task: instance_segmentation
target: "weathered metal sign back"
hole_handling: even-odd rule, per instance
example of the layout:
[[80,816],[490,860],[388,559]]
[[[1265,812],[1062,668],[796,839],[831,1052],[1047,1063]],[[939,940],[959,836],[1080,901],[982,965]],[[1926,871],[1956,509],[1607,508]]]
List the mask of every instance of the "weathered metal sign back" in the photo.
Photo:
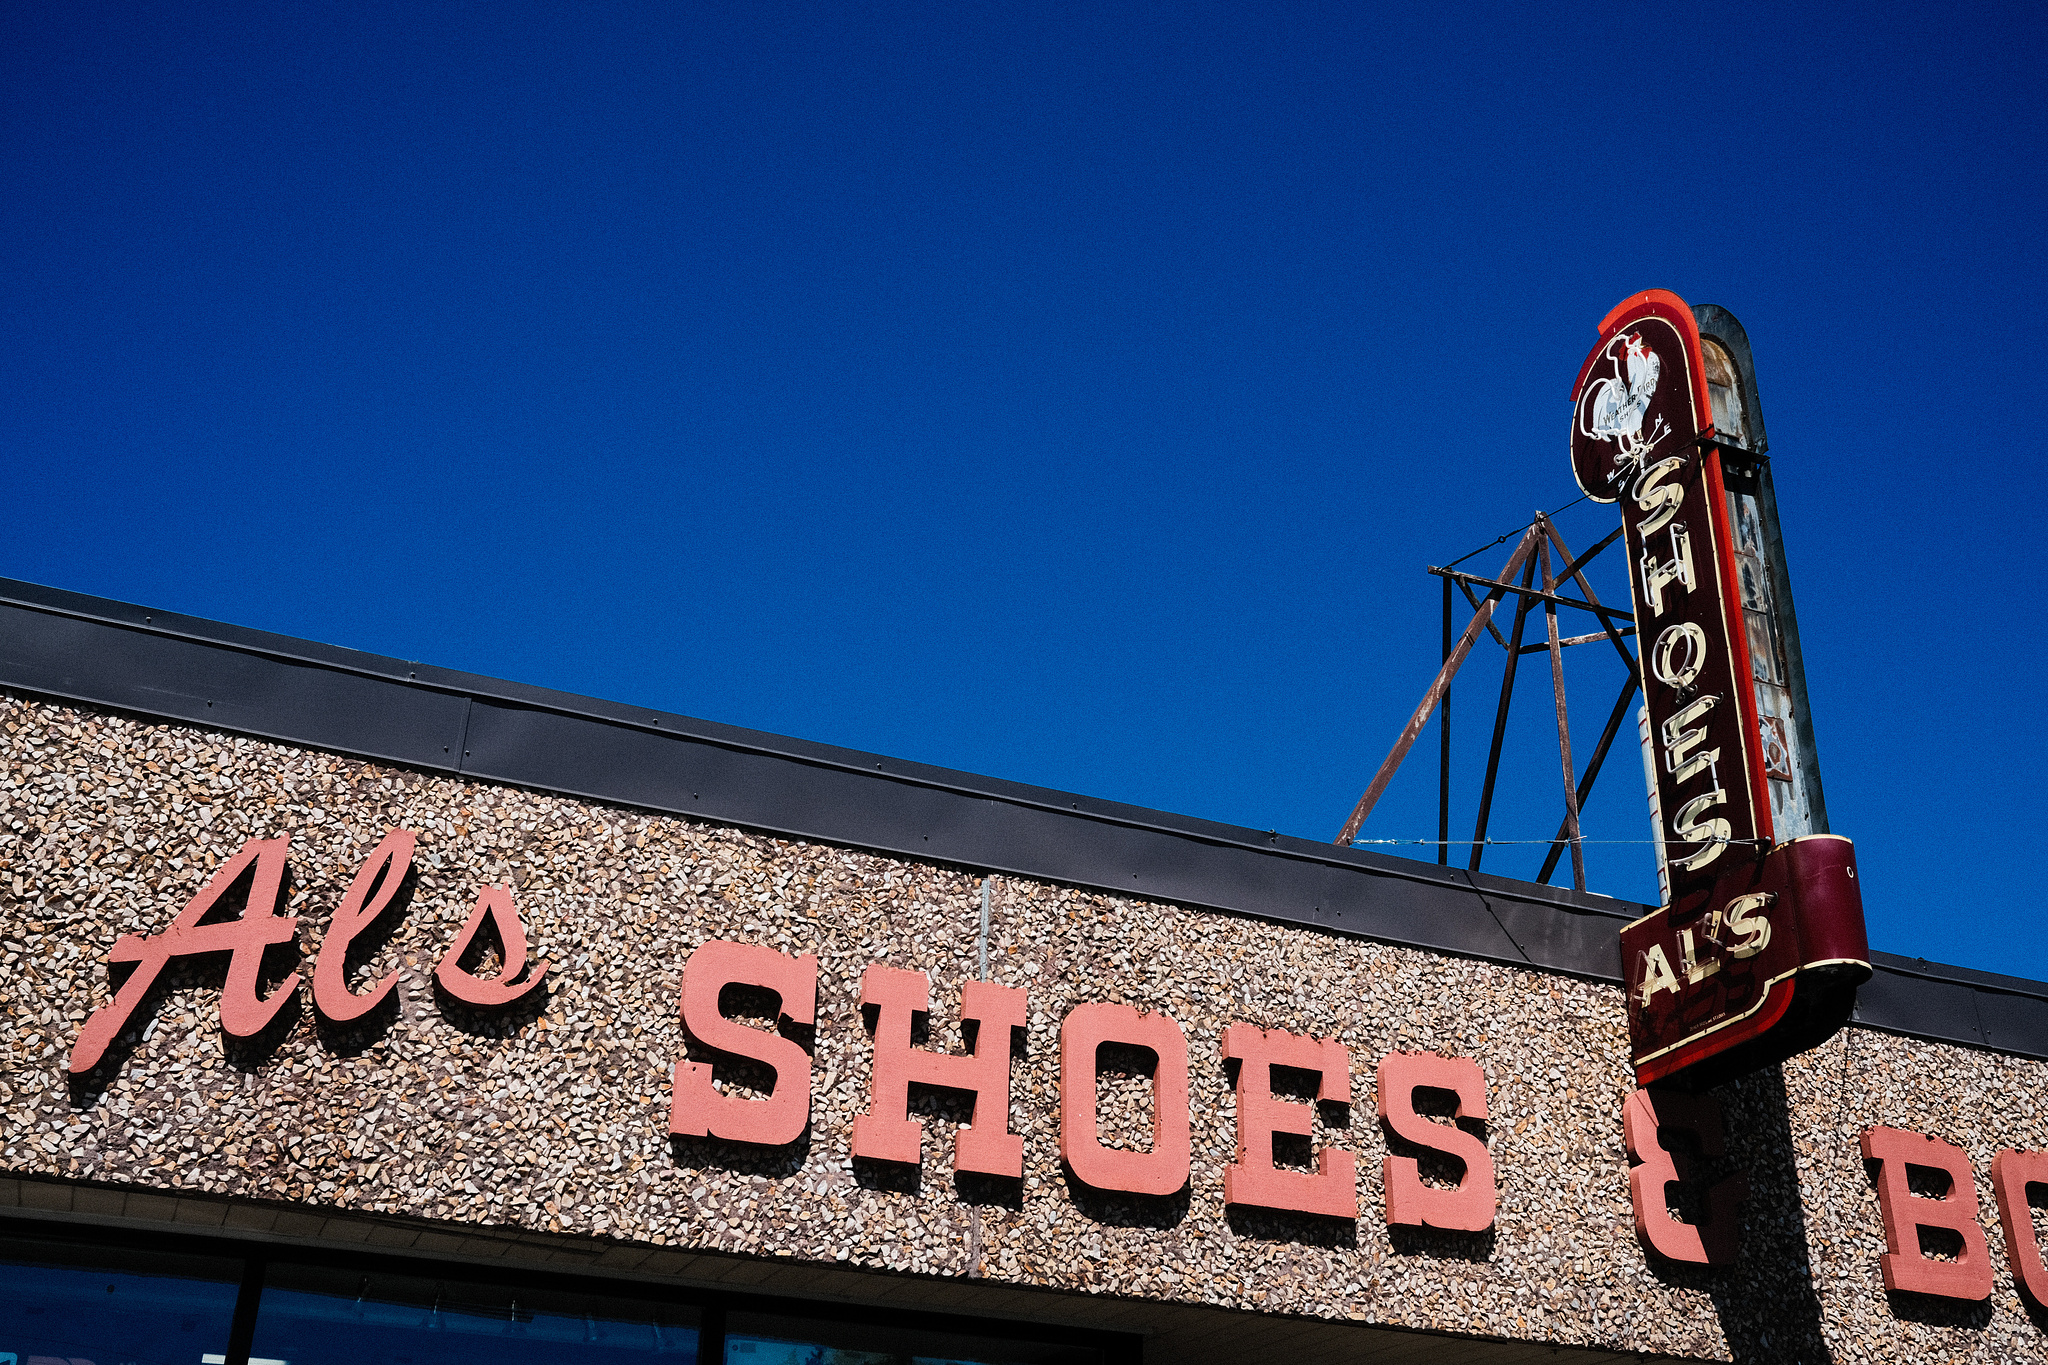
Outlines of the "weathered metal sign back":
[[1629,992],[1633,1060],[1640,1083],[1674,1078],[1706,1085],[1778,1060],[1832,1033],[1853,1003],[1854,983],[1869,973],[1852,849],[1846,840],[1823,834],[1777,845],[1758,680],[1775,677],[1774,658],[1754,657],[1736,556],[1736,530],[1698,326],[1691,308],[1673,293],[1653,290],[1634,295],[1609,314],[1575,384],[1571,448],[1575,477],[1590,498],[1621,504],[1629,553],[1647,723],[1647,760],[1667,895],[1665,906],[1622,931],[1623,969]]

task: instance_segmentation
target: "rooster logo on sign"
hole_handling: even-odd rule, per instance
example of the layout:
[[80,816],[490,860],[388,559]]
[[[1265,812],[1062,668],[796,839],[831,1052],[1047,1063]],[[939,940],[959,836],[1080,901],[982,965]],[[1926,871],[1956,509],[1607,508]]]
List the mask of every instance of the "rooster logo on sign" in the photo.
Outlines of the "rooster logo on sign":
[[1581,412],[1581,432],[1589,438],[1617,443],[1611,482],[1636,467],[1669,430],[1660,416],[1646,435],[1642,428],[1660,376],[1661,362],[1657,353],[1649,348],[1640,333],[1627,332],[1610,341],[1607,354],[1614,366],[1614,373],[1590,385]]

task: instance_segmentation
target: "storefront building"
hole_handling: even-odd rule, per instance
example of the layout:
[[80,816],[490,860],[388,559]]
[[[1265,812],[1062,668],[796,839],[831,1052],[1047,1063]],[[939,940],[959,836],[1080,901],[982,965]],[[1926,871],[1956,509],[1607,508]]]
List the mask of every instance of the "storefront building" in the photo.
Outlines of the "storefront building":
[[1720,1088],[1699,1110],[1637,1111],[1616,936],[1644,907],[829,748],[9,582],[0,585],[0,1115],[0,1365],[301,1365],[528,1360],[1124,1362],[2022,1361],[2048,1359],[2036,1199],[2048,1204],[2048,985],[1879,955],[1849,1027],[1787,1062]]

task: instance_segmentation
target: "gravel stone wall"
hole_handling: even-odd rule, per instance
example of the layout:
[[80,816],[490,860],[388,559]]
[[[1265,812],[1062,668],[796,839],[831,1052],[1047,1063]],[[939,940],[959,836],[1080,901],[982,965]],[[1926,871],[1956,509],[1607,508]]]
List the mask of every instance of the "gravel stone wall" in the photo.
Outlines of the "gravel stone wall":
[[[865,1109],[871,1050],[856,998],[868,962],[925,970],[934,982],[930,1042],[957,1050],[959,986],[975,972],[980,880],[976,874],[25,699],[0,696],[0,1165],[6,1172],[246,1197],[859,1267],[1685,1357],[1856,1362],[2048,1359],[2006,1267],[1988,1176],[1997,1147],[2048,1148],[2041,1063],[1853,1030],[1783,1068],[1727,1089],[1732,1161],[1751,1176],[1741,1265],[1719,1273],[1651,1264],[1633,1234],[1620,1114],[1629,1091],[1622,998],[1614,987],[1051,884],[1002,878],[994,893],[989,976],[1029,991],[1029,1034],[1013,1074],[1012,1127],[1027,1140],[1023,1187],[953,1175],[952,1139],[965,1107],[928,1096],[922,1171],[870,1167],[849,1158],[852,1118]],[[121,932],[158,933],[244,839],[289,834],[303,972],[359,862],[394,824],[418,833],[417,881],[403,922],[353,979],[401,971],[397,1008],[343,1033],[315,1022],[308,984],[273,1036],[230,1048],[217,1026],[218,977],[191,965],[139,1026],[121,1063],[82,1087],[68,1081],[64,1062],[81,1023],[108,995],[106,952]],[[668,1138],[669,1071],[686,1050],[677,1014],[681,968],[692,948],[722,937],[819,957],[812,1123],[804,1139],[778,1152]],[[1099,999],[1171,1014],[1191,1042],[1194,1176],[1179,1197],[1105,1196],[1065,1177],[1057,1152],[1058,1024],[1071,1006]],[[1339,1039],[1352,1053],[1350,1112],[1319,1110],[1315,1141],[1357,1153],[1362,1214],[1356,1224],[1224,1206],[1221,1174],[1234,1154],[1234,1096],[1219,1053],[1223,1028],[1234,1021]],[[1373,1067],[1396,1049],[1474,1057],[1486,1075],[1500,1213],[1483,1235],[1390,1231],[1384,1221]],[[1883,1231],[1856,1135],[1878,1122],[1944,1136],[1971,1153],[1999,1282],[1990,1304],[1961,1309],[1887,1296],[1878,1273]],[[437,1002],[430,974],[487,881],[511,884],[536,956],[551,963],[544,1000],[494,1021]],[[1130,1066],[1102,1081],[1104,1139],[1130,1143],[1150,1114],[1150,1084]]]

